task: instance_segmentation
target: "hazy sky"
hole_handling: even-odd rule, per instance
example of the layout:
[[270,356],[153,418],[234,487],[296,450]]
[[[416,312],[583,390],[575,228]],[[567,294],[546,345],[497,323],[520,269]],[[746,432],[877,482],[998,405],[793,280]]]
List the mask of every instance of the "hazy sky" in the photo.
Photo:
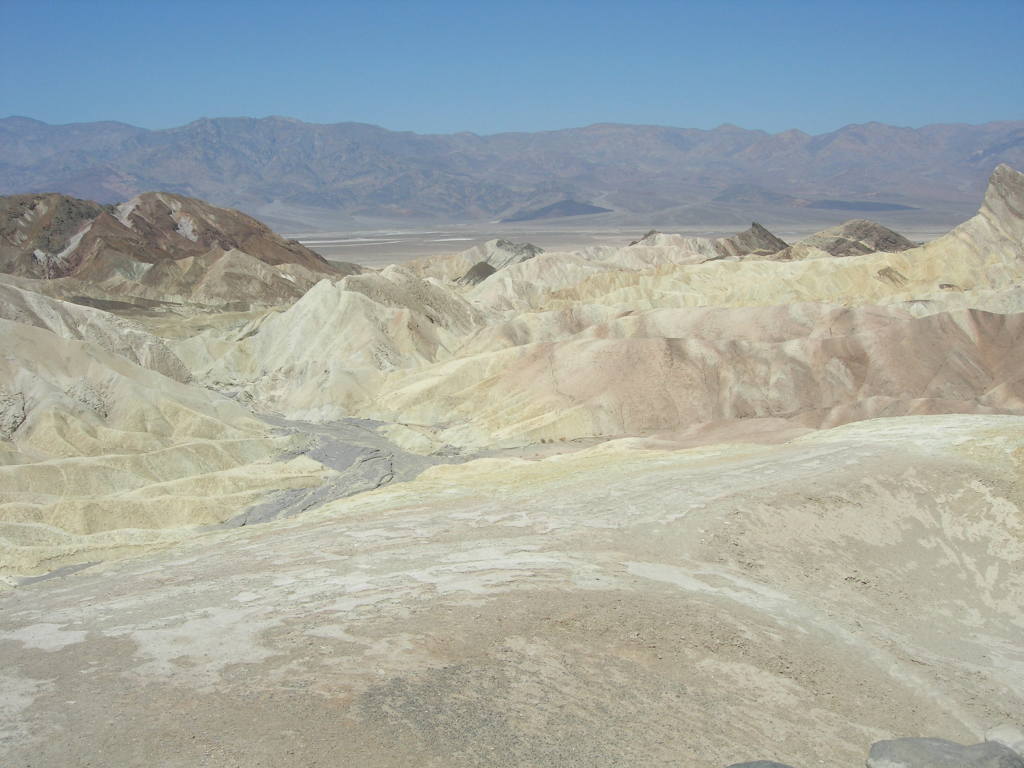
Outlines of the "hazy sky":
[[878,121],[913,126],[936,122],[981,122],[1024,117],[1024,0],[841,2],[769,2],[546,1],[294,2],[153,0],[70,2],[0,0],[6,34],[0,49],[0,116],[18,114],[56,123],[112,119],[152,128],[171,127],[200,117],[286,115],[313,122],[359,121],[419,132],[546,130],[608,121],[708,128],[725,122],[773,131],[795,127],[817,134],[854,122]]

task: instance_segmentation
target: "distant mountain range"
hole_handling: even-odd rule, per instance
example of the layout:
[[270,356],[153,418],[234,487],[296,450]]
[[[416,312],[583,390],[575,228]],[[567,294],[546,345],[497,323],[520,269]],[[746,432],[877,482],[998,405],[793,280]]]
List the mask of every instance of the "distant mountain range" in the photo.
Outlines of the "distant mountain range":
[[915,129],[872,123],[848,126],[817,137],[795,130],[774,134],[727,125],[710,130],[611,124],[537,133],[422,135],[355,123],[319,125],[282,117],[201,119],[175,129],[149,130],[113,122],[52,125],[24,117],[0,118],[0,194],[57,192],[105,202],[122,201],[144,191],[157,189],[205,199],[267,218],[277,224],[367,218],[416,221],[486,221],[515,218],[551,208],[554,214],[620,216],[636,220],[657,213],[664,221],[689,208],[701,213],[738,209],[879,211],[930,208],[971,212],[993,168],[1001,162],[1024,167],[1024,122],[995,122],[982,125],[933,125]]

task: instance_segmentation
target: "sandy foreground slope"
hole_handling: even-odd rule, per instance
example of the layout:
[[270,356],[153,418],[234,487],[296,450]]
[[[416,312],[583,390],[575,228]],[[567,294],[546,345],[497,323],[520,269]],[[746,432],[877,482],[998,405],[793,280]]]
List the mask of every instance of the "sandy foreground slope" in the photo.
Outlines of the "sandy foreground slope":
[[667,452],[619,442],[538,462],[491,459],[432,469],[418,479],[338,502],[298,518],[211,535],[158,555],[94,567],[68,577],[29,585],[2,596],[1,749],[4,765],[148,765],[713,766],[763,756],[803,765],[861,765],[869,742],[893,735],[938,735],[971,743],[993,724],[1024,719],[1024,569],[1024,418],[941,416],[874,420],[809,435],[781,446],[736,445]]

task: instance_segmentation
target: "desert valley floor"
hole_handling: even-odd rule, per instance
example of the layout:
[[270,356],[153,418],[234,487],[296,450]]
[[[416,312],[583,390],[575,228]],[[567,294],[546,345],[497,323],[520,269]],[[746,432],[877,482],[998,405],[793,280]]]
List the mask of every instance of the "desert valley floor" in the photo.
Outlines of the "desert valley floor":
[[732,236],[606,232],[571,250],[500,239],[463,241],[455,230],[411,237],[401,264],[349,263],[341,242],[321,259],[328,235],[284,239],[245,215],[175,195],[149,192],[114,208],[52,194],[2,198],[0,245],[0,766],[675,766],[709,768],[763,758],[801,766],[862,766],[870,743],[900,736],[936,736],[971,745],[1000,724],[1024,725],[1024,175],[1004,165],[995,170],[978,214],[944,234],[896,232],[862,219],[784,239],[758,225]]

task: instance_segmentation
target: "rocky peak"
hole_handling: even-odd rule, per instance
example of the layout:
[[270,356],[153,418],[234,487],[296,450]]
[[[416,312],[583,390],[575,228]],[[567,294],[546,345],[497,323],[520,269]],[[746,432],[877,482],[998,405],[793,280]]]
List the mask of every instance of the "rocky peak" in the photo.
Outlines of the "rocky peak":
[[644,245],[651,244],[656,237],[661,233],[655,229],[651,229],[640,238],[629,243],[629,247],[643,244]]
[[864,219],[853,219],[839,225],[813,234],[780,252],[775,256],[779,260],[801,259],[826,255],[837,257],[855,256],[879,252],[895,253],[915,247],[914,243],[898,233],[876,222]]
[[845,222],[832,230],[837,236],[862,243],[873,251],[878,252],[898,252],[914,247],[914,243],[905,237],[877,222],[865,219],[853,219]]
[[290,263],[298,264],[316,272],[330,273],[337,271],[319,255],[297,242],[283,239],[261,222],[236,210],[218,207],[194,198],[163,192],[146,192],[117,207],[116,216],[124,225],[141,235],[145,241],[175,259],[198,255],[217,248],[222,251],[241,250],[268,264],[275,265]]
[[518,243],[504,239],[497,239],[486,242],[482,247],[484,258],[479,260],[490,265],[496,270],[531,259],[544,252],[544,249],[529,243]]
[[532,258],[545,250],[530,243],[517,243],[504,239],[498,239],[493,242],[495,248],[508,252],[524,260]]
[[770,255],[788,247],[786,242],[777,237],[757,222],[753,222],[748,229],[731,237],[718,239],[715,243],[716,250],[724,257],[734,256],[739,257],[750,255]]
[[1016,241],[1024,241],[1024,173],[1019,172],[1005,164],[1000,164],[992,173],[979,214],[985,218],[1004,235]]

